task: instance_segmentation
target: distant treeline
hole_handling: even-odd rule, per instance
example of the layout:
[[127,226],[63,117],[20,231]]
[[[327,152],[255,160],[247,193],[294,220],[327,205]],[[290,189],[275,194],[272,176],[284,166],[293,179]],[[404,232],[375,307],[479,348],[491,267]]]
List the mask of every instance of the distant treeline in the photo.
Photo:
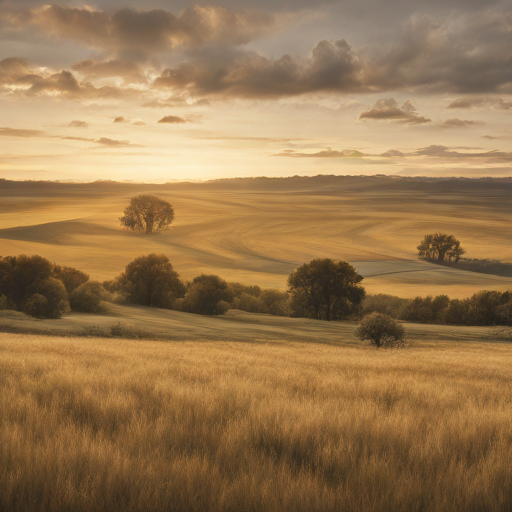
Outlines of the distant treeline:
[[429,260],[431,262],[452,268],[456,268],[462,270],[508,277],[512,277],[512,263],[503,262],[499,260],[488,259],[462,258],[457,262],[453,262],[447,261],[441,262],[434,260]]
[[468,298],[462,299],[451,299],[445,295],[418,297],[411,299],[406,299],[395,296],[384,294],[367,295],[362,304],[360,314],[365,315],[375,312],[386,314],[396,319],[424,323],[450,324],[483,326],[496,325],[512,325],[512,292],[480,291]]
[[[337,262],[327,259],[314,260],[295,269],[289,279],[290,290],[262,289],[258,286],[226,281],[217,275],[203,274],[187,282],[182,281],[165,255],[151,254],[137,258],[127,265],[123,273],[113,280],[102,283],[90,280],[89,275],[75,268],[58,265],[38,256],[14,256],[0,257],[0,309],[13,309],[38,318],[58,318],[72,311],[103,313],[108,310],[108,303],[129,303],[206,315],[221,315],[231,309],[282,316],[314,318],[322,320],[359,319],[371,313],[382,313],[397,319],[415,322],[467,325],[512,325],[512,292],[481,291],[466,299],[451,299],[445,295],[422,297],[407,299],[385,294],[366,295],[363,287],[356,284],[363,279],[347,262]],[[350,277],[352,284],[347,284]]]

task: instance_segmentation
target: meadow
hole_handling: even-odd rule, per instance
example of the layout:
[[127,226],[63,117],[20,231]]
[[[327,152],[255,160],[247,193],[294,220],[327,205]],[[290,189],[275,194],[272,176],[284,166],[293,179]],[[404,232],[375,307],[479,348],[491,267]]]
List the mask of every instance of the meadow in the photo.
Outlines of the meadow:
[[407,511],[508,511],[512,502],[512,432],[509,425],[512,414],[512,352],[509,345],[489,342],[467,343],[419,342],[407,349],[387,351],[341,343],[171,341],[167,342],[37,336],[0,333],[1,422],[0,509],[8,511],[164,511]]

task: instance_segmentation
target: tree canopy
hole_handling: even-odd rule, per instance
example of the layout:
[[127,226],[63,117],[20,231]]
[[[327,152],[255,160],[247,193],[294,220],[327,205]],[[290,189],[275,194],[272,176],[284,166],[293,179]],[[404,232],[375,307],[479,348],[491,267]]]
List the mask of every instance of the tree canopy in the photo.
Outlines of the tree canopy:
[[140,195],[131,199],[130,203],[124,211],[124,215],[119,218],[122,227],[133,230],[148,233],[159,230],[167,229],[174,218],[174,211],[172,206],[167,202],[153,195]]
[[363,287],[358,285],[363,279],[352,265],[345,261],[336,261],[327,258],[313,260],[300,266],[293,271],[288,279],[289,288],[292,295],[292,309],[295,316],[301,316],[312,317],[316,319],[334,320],[352,313],[361,302],[366,294]]
[[449,261],[454,262],[458,262],[462,255],[465,254],[465,250],[460,246],[460,241],[452,235],[441,233],[432,234],[426,235],[418,247],[417,246],[419,259],[433,260],[440,262]]
[[185,291],[185,286],[181,281],[178,274],[173,268],[169,260],[164,254],[154,254],[138,257],[126,266],[125,271],[116,279],[114,285],[109,288],[120,290],[126,294],[130,302],[147,306],[166,308],[171,308],[174,300],[184,295]]

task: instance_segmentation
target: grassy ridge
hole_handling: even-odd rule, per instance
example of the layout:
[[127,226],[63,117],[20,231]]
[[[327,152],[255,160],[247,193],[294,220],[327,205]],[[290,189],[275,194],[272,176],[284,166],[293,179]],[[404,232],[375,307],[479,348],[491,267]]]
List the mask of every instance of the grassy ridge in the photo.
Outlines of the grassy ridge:
[[512,433],[510,429],[512,361],[510,346],[491,343],[417,348],[400,351],[386,351],[312,343],[287,343],[159,342],[65,338],[0,334],[0,460],[0,509],[8,511],[124,510],[227,511],[251,510],[282,511],[510,510],[512,499]]

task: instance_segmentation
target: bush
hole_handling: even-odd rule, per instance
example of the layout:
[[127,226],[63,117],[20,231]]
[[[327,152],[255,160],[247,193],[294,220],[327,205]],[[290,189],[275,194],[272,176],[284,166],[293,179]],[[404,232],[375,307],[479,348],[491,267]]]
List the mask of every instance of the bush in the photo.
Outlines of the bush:
[[227,284],[229,288],[235,298],[240,297],[244,294],[247,294],[255,297],[259,297],[261,293],[261,288],[256,285],[245,285],[241,283],[235,282],[231,282]]
[[65,287],[68,294],[89,280],[89,275],[77,269],[76,268],[58,265],[54,265],[53,272],[53,276],[58,279],[62,281]]
[[369,341],[378,348],[382,346],[394,346],[404,344],[406,340],[404,327],[390,316],[378,313],[372,313],[363,318],[355,332],[355,336],[362,341]]
[[8,300],[12,302],[17,310],[22,310],[26,301],[34,294],[38,292],[37,285],[52,276],[53,265],[50,261],[37,255],[31,256],[22,255],[18,256],[9,256],[0,258],[0,295],[5,295]]
[[283,300],[277,301],[271,304],[269,308],[269,314],[276,316],[290,316],[291,314],[290,302],[288,298],[287,300]]
[[190,285],[182,301],[177,301],[176,307],[183,311],[206,315],[222,315],[229,309],[229,305],[233,300],[233,294],[225,280],[221,279],[219,276],[202,274],[194,279]]
[[28,315],[37,318],[44,318],[48,307],[48,300],[43,295],[39,294],[34,294],[26,301],[23,307],[23,312]]
[[410,299],[406,299],[386,294],[370,294],[366,296],[361,305],[361,312],[364,316],[374,312],[388,315],[394,318],[402,318],[405,310],[410,302]]
[[106,283],[107,289],[111,291],[120,291],[124,293],[130,302],[141,305],[171,309],[175,300],[184,295],[185,287],[166,256],[162,254],[152,254],[137,258],[126,266],[125,271],[113,282]]
[[36,292],[44,296],[47,300],[47,305],[44,316],[46,318],[59,318],[63,315],[69,313],[70,309],[68,299],[68,295],[62,282],[54,278],[50,278],[38,283],[36,287]]
[[235,297],[232,304],[232,308],[252,313],[266,313],[267,309],[262,301],[258,298],[254,296],[247,293],[243,293],[240,297]]
[[94,281],[89,281],[84,283],[77,288],[70,294],[69,299],[71,310],[76,311],[90,313],[101,313],[106,311],[106,307],[101,303],[108,298],[108,294],[100,282]]

